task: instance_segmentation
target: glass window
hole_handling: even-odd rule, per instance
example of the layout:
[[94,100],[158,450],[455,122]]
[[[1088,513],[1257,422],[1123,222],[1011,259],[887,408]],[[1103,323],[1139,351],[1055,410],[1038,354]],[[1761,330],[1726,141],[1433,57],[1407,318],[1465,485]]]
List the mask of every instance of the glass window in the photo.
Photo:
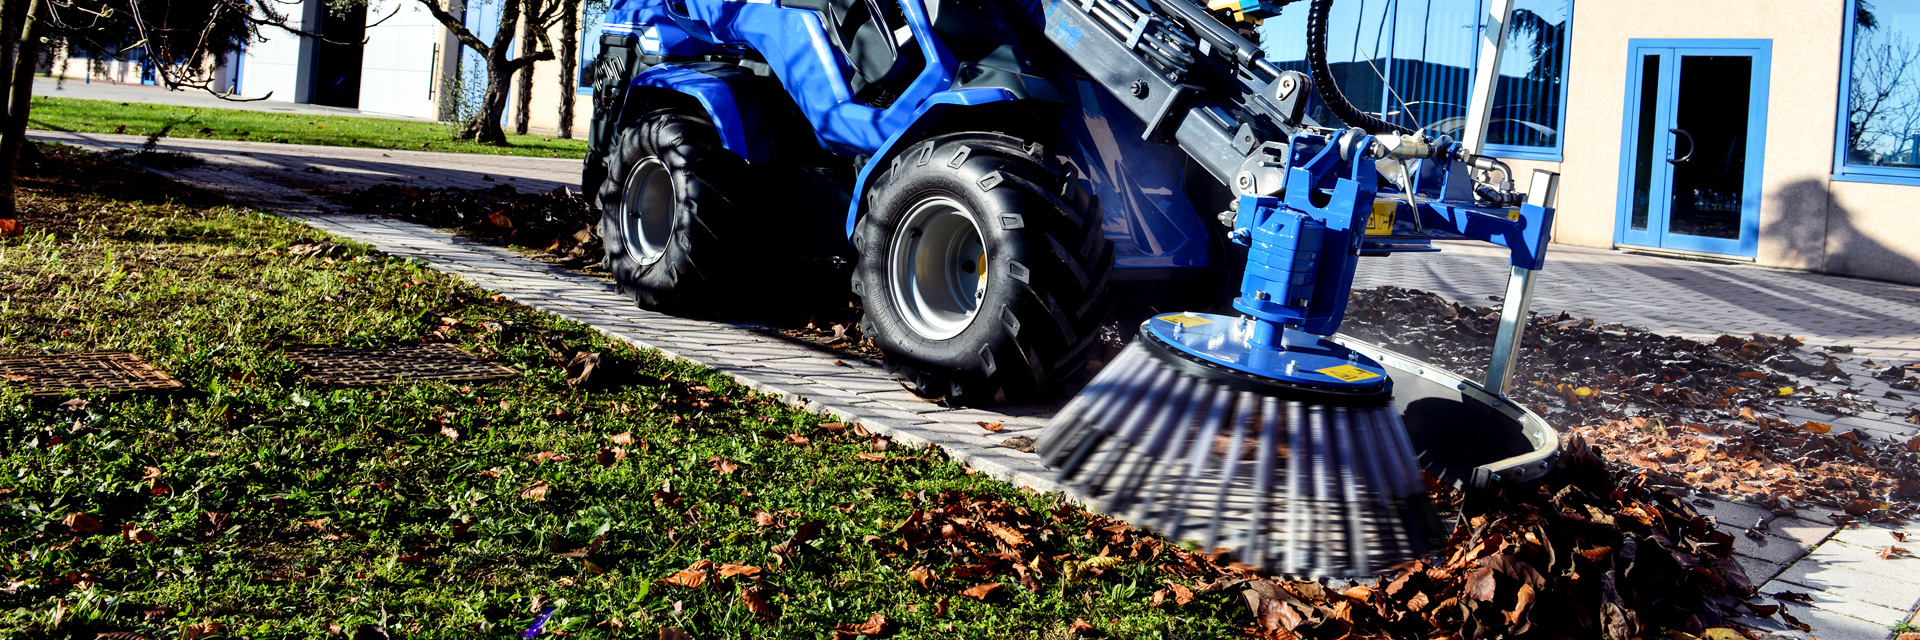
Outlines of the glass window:
[[[1489,0],[1365,0],[1334,4],[1329,17],[1329,66],[1343,92],[1356,106],[1395,123],[1459,137],[1464,128],[1483,19],[1489,9]],[[1499,156],[1559,160],[1572,0],[1516,0],[1508,39],[1504,44],[1488,138],[1488,151]],[[1279,66],[1305,72],[1305,5],[1299,5],[1265,22],[1260,29],[1263,47]],[[1317,120],[1334,121],[1330,113],[1314,99],[1310,111]]]
[[1855,0],[1850,3],[1846,73],[1843,78],[1839,174],[1846,176],[1873,177],[1920,180],[1920,2],[1905,0]]
[[612,0],[588,0],[583,6],[582,32],[579,39],[578,74],[578,85],[576,93],[590,93],[595,79],[594,75],[595,63],[600,51],[600,31]]

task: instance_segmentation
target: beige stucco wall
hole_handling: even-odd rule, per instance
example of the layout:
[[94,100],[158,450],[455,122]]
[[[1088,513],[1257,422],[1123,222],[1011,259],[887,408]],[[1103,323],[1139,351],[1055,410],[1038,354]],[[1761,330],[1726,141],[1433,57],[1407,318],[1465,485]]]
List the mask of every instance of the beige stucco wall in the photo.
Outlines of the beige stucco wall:
[[1920,188],[1831,181],[1845,6],[1839,1],[1735,0],[1592,0],[1576,3],[1572,35],[1564,161],[1557,168],[1563,173],[1555,238],[1560,242],[1599,247],[1613,247],[1628,70],[1628,41],[1636,38],[1771,39],[1759,244],[1755,262],[1763,265],[1814,270],[1920,283],[1920,234],[1912,231]]

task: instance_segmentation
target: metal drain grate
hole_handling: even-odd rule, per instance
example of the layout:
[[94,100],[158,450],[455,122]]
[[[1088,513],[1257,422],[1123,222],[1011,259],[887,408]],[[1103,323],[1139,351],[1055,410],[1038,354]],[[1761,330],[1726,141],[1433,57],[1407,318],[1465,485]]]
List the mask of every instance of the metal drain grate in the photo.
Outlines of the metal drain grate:
[[133,353],[91,352],[36,356],[0,356],[0,381],[25,383],[33,396],[43,397],[90,391],[113,393],[183,389],[183,384]]
[[288,357],[307,368],[308,379],[324,384],[344,386],[367,386],[432,380],[449,381],[477,381],[517,376],[518,371],[487,361],[448,345],[436,344],[388,349],[320,348],[289,350]]

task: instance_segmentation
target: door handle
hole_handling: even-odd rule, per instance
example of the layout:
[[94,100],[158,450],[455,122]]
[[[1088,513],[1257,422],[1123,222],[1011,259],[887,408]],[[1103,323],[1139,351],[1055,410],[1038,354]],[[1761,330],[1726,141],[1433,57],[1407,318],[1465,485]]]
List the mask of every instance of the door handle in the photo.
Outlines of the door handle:
[[1683,129],[1674,128],[1668,130],[1672,133],[1685,138],[1688,144],[1688,149],[1685,155],[1678,158],[1669,158],[1668,162],[1676,164],[1690,160],[1695,151],[1697,146],[1688,132]]

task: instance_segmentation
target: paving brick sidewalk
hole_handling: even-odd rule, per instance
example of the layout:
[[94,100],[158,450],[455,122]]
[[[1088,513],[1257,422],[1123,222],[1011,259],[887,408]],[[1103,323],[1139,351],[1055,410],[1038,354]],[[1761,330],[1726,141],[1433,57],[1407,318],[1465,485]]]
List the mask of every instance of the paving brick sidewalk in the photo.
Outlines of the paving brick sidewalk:
[[[908,444],[937,443],[958,460],[999,478],[1043,491],[1057,488],[1035,455],[1000,446],[1010,437],[1036,435],[1052,406],[959,409],[929,403],[910,394],[877,367],[811,348],[755,325],[672,317],[638,309],[603,281],[551,267],[510,251],[405,222],[341,213],[304,191],[323,187],[337,190],[388,182],[481,189],[507,183],[528,191],[574,184],[578,161],[240,142],[167,139],[161,148],[198,154],[209,162],[171,175],[401,256],[418,260],[535,307],[581,321],[613,336],[728,373],[757,388],[862,423]],[[1852,380],[1804,380],[1831,393],[1851,385],[1880,410],[1843,418],[1814,414],[1790,416],[1860,428],[1889,437],[1912,437],[1916,427],[1899,419],[1913,406],[1909,401],[1880,398],[1889,388],[1871,376],[1865,361],[1920,362],[1920,288],[1758,268],[1698,263],[1570,247],[1555,247],[1533,309],[1546,314],[1560,311],[1696,338],[1755,331],[1800,336],[1810,343],[1802,358],[1820,358],[1814,346],[1851,345],[1858,353],[1837,359]],[[1920,559],[1876,557],[1894,539],[1879,526],[1837,530],[1817,509],[1775,519],[1758,540],[1740,534],[1770,512],[1755,505],[1714,501],[1707,510],[1734,536],[1740,562],[1765,592],[1813,592],[1815,604],[1789,606],[1821,639],[1886,638],[1889,626],[1906,619],[1920,601]],[[1487,296],[1501,294],[1506,270],[1497,249],[1448,243],[1445,252],[1363,261],[1355,286],[1393,285],[1426,290],[1475,305],[1496,305]],[[144,141],[141,137],[33,132],[33,137],[99,148],[132,148]],[[975,423],[1001,421],[1006,431],[990,434]]]

